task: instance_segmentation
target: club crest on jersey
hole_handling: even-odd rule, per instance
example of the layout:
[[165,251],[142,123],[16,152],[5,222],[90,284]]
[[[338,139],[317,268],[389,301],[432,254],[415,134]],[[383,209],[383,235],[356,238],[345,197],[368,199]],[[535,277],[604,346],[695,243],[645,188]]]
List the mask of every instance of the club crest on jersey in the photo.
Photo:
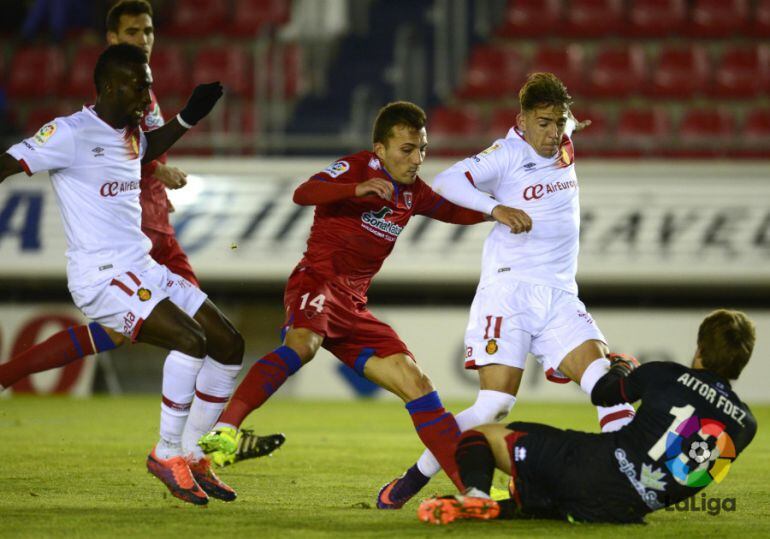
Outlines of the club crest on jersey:
[[332,164],[325,169],[324,168],[324,172],[333,178],[336,178],[346,172],[350,169],[350,165],[347,161],[341,160],[343,161],[338,161]]
[[404,202],[405,206],[409,209],[413,208],[412,207],[413,201],[413,193],[410,191],[405,191],[403,194]]
[[490,339],[487,343],[485,350],[488,355],[492,355],[496,353],[499,349],[499,348],[495,339]]
[[387,221],[386,218],[393,213],[392,209],[384,205],[379,211],[368,211],[362,214],[361,219],[363,228],[377,236],[385,239],[389,241],[395,241],[404,228],[392,222]]
[[57,128],[55,122],[52,122],[43,126],[34,136],[34,139],[37,144],[41,146],[45,144],[54,134]]
[[368,164],[369,168],[373,169],[374,170],[380,170],[381,168],[381,164],[378,158],[376,157],[372,157],[369,162]]
[[574,149],[570,140],[566,138],[560,147],[558,152],[556,165],[558,168],[562,168],[569,167],[574,161]]
[[139,288],[137,291],[137,296],[142,302],[147,301],[151,299],[152,295],[151,291],[145,288]]

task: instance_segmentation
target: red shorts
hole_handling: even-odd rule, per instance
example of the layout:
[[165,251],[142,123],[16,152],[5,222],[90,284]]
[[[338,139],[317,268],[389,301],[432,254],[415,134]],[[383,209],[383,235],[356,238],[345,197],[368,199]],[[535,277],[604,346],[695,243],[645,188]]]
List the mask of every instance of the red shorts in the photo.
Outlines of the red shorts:
[[174,235],[163,233],[146,228],[142,228],[142,232],[152,241],[152,248],[149,255],[157,262],[165,266],[174,273],[184,278],[200,289],[200,284],[189,262],[187,255],[182,249]]
[[286,314],[284,329],[293,328],[305,328],[325,337],[322,346],[362,376],[366,361],[372,356],[385,357],[394,354],[403,353],[415,359],[406,346],[391,327],[378,319],[366,308],[366,304],[351,291],[334,278],[315,273],[311,268],[297,267],[290,276],[285,290],[284,303]]

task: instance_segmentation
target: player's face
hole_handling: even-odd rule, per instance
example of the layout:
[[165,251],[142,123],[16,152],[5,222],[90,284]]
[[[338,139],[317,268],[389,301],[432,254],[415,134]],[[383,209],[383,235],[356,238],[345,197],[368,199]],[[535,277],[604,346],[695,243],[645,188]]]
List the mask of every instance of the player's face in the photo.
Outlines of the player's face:
[[376,143],[374,147],[376,154],[394,180],[402,184],[411,184],[415,182],[421,165],[425,158],[427,143],[427,135],[425,127],[418,130],[402,125],[398,125],[393,128],[390,136],[385,143]]
[[142,49],[145,53],[149,61],[154,43],[154,29],[151,17],[146,14],[138,15],[121,15],[117,32],[108,32],[107,37],[109,44],[128,44],[136,46]]
[[115,109],[124,119],[124,124],[133,127],[139,126],[145,111],[151,103],[150,89],[152,85],[152,75],[148,64],[140,64],[117,72],[112,83],[112,101]]
[[518,128],[524,132],[524,138],[541,157],[551,157],[556,153],[562,138],[567,121],[569,113],[567,107],[552,105],[543,107],[537,107],[532,110],[520,113],[518,117]]

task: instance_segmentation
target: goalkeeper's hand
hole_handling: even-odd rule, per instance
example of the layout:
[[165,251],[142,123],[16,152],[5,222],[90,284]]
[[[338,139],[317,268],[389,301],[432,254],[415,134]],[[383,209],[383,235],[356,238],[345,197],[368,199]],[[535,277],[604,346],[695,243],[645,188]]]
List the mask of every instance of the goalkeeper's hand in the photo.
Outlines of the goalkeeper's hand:
[[185,124],[192,126],[196,125],[200,120],[210,113],[216,103],[223,96],[223,88],[220,82],[218,81],[196,86],[184,108],[179,112],[179,116]]
[[608,353],[606,357],[610,362],[610,368],[609,370],[624,377],[628,376],[635,369],[641,365],[635,357],[627,354],[613,353]]

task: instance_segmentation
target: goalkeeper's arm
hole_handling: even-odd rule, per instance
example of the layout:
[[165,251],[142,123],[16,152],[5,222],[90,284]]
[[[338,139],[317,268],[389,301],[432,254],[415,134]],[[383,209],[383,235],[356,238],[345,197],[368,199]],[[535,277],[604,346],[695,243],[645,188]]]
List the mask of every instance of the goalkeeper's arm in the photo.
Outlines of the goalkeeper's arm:
[[638,376],[634,376],[639,363],[634,357],[620,354],[609,354],[610,367],[607,373],[597,381],[591,393],[591,400],[594,405],[601,406],[610,406],[622,403],[631,403],[641,398],[642,390],[640,384],[636,383]]

